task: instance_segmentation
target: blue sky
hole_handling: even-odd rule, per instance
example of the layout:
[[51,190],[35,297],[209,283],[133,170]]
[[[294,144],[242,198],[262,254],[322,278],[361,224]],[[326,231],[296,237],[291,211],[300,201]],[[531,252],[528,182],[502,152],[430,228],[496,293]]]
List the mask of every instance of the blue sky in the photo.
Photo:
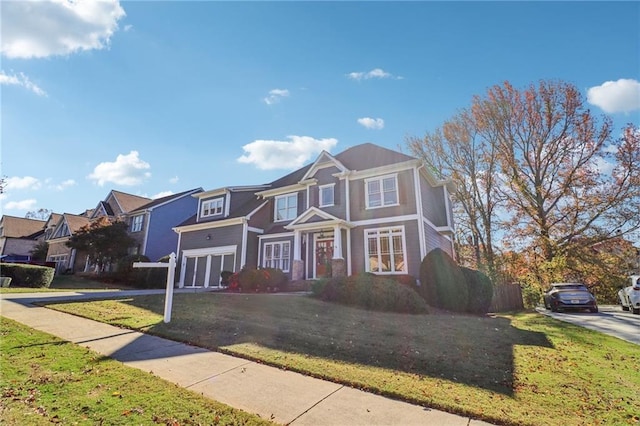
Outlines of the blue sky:
[[89,2],[1,1],[0,6],[2,29],[0,79],[1,101],[1,175],[7,178],[6,192],[0,196],[2,214],[20,216],[43,207],[58,213],[79,213],[94,206],[113,189],[153,198],[198,187],[208,190],[225,186],[267,183],[315,159],[323,149],[334,154],[366,141],[406,152],[405,137],[424,135],[470,104],[471,98],[506,80],[520,88],[547,78],[571,82],[582,91],[586,103],[594,113],[611,115],[618,133],[626,123],[640,124],[640,2],[185,2],[181,1]]

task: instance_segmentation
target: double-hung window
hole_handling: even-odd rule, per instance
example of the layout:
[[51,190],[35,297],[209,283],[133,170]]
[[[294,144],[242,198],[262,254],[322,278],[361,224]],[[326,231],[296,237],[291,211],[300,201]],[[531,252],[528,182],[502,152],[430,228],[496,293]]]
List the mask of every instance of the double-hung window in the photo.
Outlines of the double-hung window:
[[398,191],[397,176],[394,175],[372,178],[365,180],[366,190],[366,208],[375,208],[396,205],[398,204]]
[[322,207],[333,206],[335,201],[334,198],[334,190],[335,184],[331,184],[329,185],[324,185],[319,187],[319,206]]
[[143,221],[144,215],[138,215],[133,217],[131,225],[131,232],[138,232],[142,230]]
[[276,197],[275,202],[275,221],[281,221],[292,220],[296,218],[297,214],[297,201],[298,197],[296,192],[295,194],[290,194]]
[[201,217],[204,217],[222,214],[223,210],[223,198],[218,198],[202,202],[202,206]]
[[402,273],[406,273],[406,248],[404,227],[392,227],[388,228],[370,229],[365,231],[366,272],[385,274]]
[[264,246],[263,267],[268,268],[274,268],[282,270],[284,272],[289,272],[290,266],[290,242],[286,241],[282,242],[266,243]]

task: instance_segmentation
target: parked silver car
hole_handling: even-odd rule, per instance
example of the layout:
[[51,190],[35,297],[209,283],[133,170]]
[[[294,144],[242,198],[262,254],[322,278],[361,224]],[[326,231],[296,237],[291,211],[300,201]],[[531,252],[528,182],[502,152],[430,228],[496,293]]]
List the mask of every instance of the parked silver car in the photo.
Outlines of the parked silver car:
[[618,299],[621,306],[622,310],[626,311],[630,311],[634,314],[640,314],[640,275],[631,275],[630,278],[630,284],[632,285],[620,289],[618,292]]
[[554,312],[570,310],[583,310],[587,309],[593,313],[598,313],[598,307],[595,297],[583,283],[553,283],[547,291],[543,295],[544,307]]

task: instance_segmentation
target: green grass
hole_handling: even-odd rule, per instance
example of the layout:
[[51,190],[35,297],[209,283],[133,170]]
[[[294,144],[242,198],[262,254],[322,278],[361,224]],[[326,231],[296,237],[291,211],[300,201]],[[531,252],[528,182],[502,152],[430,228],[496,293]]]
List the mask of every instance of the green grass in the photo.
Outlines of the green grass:
[[41,288],[19,287],[12,285],[6,288],[0,288],[0,294],[13,293],[29,293],[66,291],[79,289],[86,290],[106,290],[129,289],[131,288],[117,284],[106,283],[75,275],[56,275],[49,288]]
[[149,374],[101,356],[89,350],[37,331],[0,316],[0,385],[2,392],[0,403],[0,423],[10,425],[48,425],[52,424],[115,425],[200,425],[264,425],[273,424],[258,417],[211,400]]
[[244,295],[201,293],[175,295],[171,324],[162,323],[164,296],[146,296],[118,300],[57,304],[50,307],[101,321],[240,356],[399,399],[500,424],[537,425],[618,425],[640,423],[640,370],[640,352],[637,345],[533,313],[481,317],[449,314],[413,315],[374,312],[326,303],[308,297],[280,295]]

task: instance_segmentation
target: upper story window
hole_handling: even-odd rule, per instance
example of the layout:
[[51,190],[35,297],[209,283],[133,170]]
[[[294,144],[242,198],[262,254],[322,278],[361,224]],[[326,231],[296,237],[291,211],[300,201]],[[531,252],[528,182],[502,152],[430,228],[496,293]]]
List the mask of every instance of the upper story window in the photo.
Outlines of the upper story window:
[[334,189],[335,185],[333,183],[329,185],[324,185],[319,187],[319,207],[334,206]]
[[223,210],[223,198],[218,198],[202,202],[202,206],[201,217],[204,217],[222,214]]
[[366,190],[366,208],[375,208],[396,205],[398,204],[398,193],[397,176],[395,175],[378,177],[365,180]]
[[275,202],[275,221],[283,221],[290,220],[294,219],[297,215],[297,193],[293,193],[295,194],[290,194],[276,197]]
[[143,221],[144,215],[137,215],[132,218],[131,227],[131,232],[138,232],[142,230]]

